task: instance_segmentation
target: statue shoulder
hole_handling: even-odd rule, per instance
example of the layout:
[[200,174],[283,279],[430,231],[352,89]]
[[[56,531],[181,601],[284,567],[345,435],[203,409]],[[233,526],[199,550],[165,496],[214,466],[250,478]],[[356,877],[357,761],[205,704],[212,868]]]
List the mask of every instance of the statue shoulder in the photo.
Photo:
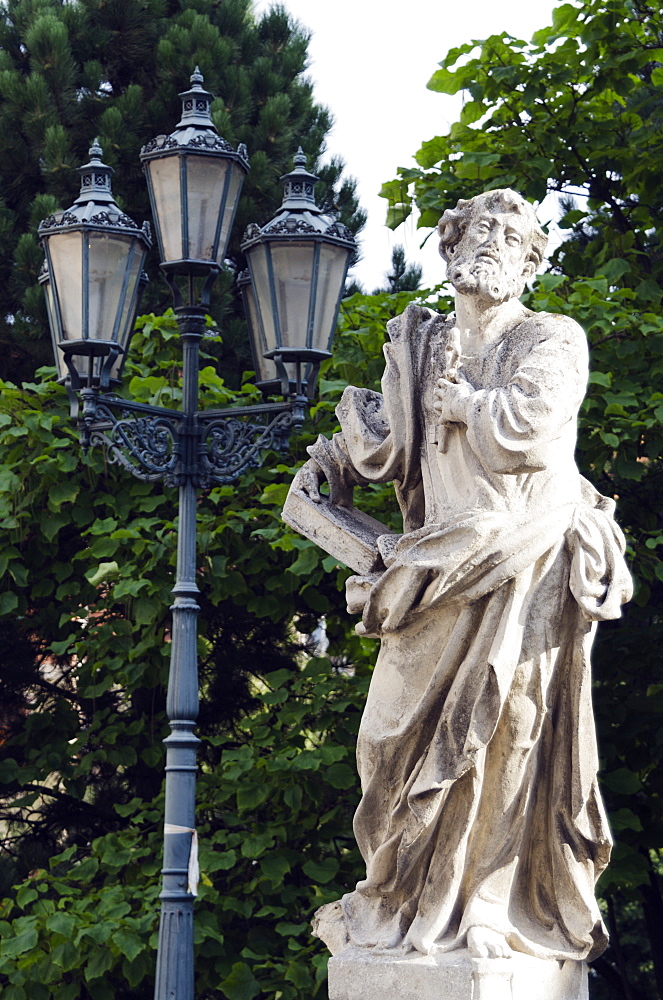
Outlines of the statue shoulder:
[[436,333],[447,325],[453,325],[450,317],[436,312],[429,308],[410,303],[402,313],[387,322],[387,331],[390,342],[394,343]]
[[545,343],[552,347],[557,346],[585,358],[588,353],[587,337],[582,327],[573,319],[567,315],[544,312],[531,312],[527,317],[513,332],[514,339],[521,339],[532,347]]

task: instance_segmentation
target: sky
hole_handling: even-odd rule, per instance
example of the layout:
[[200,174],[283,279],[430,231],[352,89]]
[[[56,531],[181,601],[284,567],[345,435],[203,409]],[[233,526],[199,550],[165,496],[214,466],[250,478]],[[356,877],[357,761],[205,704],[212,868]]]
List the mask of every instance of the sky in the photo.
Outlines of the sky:
[[[315,100],[329,107],[336,123],[327,140],[326,158],[339,154],[346,163],[346,173],[355,177],[361,206],[368,212],[368,223],[360,235],[362,258],[352,274],[370,292],[383,285],[391,262],[391,248],[397,241],[405,245],[407,260],[423,264],[425,287],[443,280],[443,268],[434,239],[419,247],[427,231],[407,222],[394,233],[384,225],[387,202],[378,195],[383,183],[395,177],[399,166],[415,166],[413,157],[423,141],[445,133],[458,116],[462,97],[436,94],[425,86],[450,48],[503,31],[527,40],[534,32],[550,23],[554,0],[402,0],[280,0],[311,34],[308,77],[313,81]],[[271,5],[270,0],[256,0],[258,13]]]

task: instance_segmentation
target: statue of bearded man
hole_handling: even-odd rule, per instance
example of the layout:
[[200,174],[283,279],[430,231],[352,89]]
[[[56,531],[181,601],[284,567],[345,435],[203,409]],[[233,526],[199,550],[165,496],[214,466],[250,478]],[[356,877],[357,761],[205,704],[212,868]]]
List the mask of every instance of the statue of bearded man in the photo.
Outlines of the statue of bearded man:
[[357,756],[363,794],[355,819],[355,834],[366,864],[366,878],[339,901],[318,910],[316,930],[333,952],[352,947],[429,955],[467,947],[472,956],[502,958],[518,952],[545,959],[594,959],[606,948],[606,936],[593,888],[609,857],[610,835],[596,781],[597,755],[591,703],[589,653],[597,621],[617,617],[631,592],[613,500],[601,496],[579,473],[574,460],[577,415],[587,383],[588,353],[583,329],[566,316],[531,312],[518,298],[542,261],[546,240],[530,205],[512,190],[494,190],[460,203],[439,221],[440,247],[455,294],[455,314],[445,317],[413,305],[390,323],[382,394],[349,386],[337,410],[342,433],[317,441],[294,483],[315,502],[326,478],[333,504],[349,506],[354,486],[393,480],[405,531],[377,539],[384,571],[348,581],[348,609],[361,615],[360,633],[380,638],[381,646],[358,739]]

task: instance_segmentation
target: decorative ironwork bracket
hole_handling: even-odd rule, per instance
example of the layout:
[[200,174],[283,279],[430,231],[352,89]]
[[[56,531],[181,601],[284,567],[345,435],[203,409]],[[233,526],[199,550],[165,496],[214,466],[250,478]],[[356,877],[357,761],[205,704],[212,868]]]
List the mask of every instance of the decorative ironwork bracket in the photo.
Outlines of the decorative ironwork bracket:
[[82,406],[78,417],[83,451],[100,446],[104,448],[109,463],[120,465],[142,481],[164,480],[166,485],[178,486],[190,480],[197,488],[207,489],[216,484],[231,484],[249,468],[259,466],[261,453],[268,449],[286,452],[291,431],[301,426],[304,420],[308,401],[305,396],[296,396],[285,402],[199,411],[191,419],[175,410],[134,402],[113,394],[103,393],[97,388],[83,388],[80,393]]

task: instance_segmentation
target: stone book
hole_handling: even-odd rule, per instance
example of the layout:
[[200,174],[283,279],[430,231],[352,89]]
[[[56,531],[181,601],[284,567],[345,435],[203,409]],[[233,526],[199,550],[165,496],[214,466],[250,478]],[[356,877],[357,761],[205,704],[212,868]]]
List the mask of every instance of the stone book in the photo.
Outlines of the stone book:
[[354,507],[345,508],[333,504],[322,494],[319,502],[315,502],[303,491],[291,487],[284,506],[282,518],[292,528],[314,542],[324,550],[360,575],[367,575],[385,569],[376,544],[379,536],[394,533],[378,520]]

